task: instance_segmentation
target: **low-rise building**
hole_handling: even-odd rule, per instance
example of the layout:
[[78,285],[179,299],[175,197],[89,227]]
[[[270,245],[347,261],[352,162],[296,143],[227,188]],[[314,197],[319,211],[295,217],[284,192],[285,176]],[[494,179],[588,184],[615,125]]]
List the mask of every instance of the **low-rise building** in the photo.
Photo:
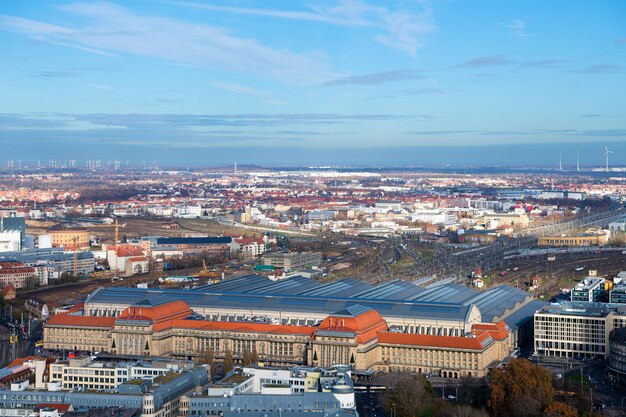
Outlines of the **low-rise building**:
[[570,302],[601,302],[605,294],[605,280],[602,278],[594,277],[590,277],[584,279],[580,282],[572,289]]
[[278,252],[274,253],[268,253],[263,256],[263,265],[271,265],[277,268],[283,268],[281,269],[291,270],[313,266],[319,266],[322,262],[322,254],[318,252]]
[[549,236],[539,237],[538,242],[538,246],[566,247],[579,246],[602,246],[607,244],[609,240],[609,235],[608,231],[603,231],[596,233],[587,233],[574,236]]
[[179,361],[149,358],[138,360],[129,360],[123,357],[118,360],[105,360],[90,356],[85,356],[56,362],[50,365],[50,383],[60,383],[62,389],[97,390],[111,390],[116,389],[122,384],[134,379],[153,379],[171,372],[178,372],[193,368],[193,363],[188,361]]
[[[28,383],[14,384],[9,388],[0,388],[0,415],[7,415],[7,410],[18,410],[31,411],[37,409],[38,405],[44,403],[52,406],[60,404],[71,404],[75,409],[88,410],[101,410],[111,407],[133,409],[142,417],[178,417],[181,397],[204,386],[208,383],[208,375],[205,368],[194,368],[178,372],[172,371],[154,378],[143,378],[132,379],[118,385],[117,388],[105,391],[87,390],[64,390],[57,384],[49,384],[48,390],[40,389],[32,389]],[[97,376],[98,380],[105,376]]]
[[346,366],[337,366],[328,368],[310,367],[277,368],[273,367],[250,367],[237,368],[223,379],[209,386],[207,390],[201,393],[181,398],[181,409],[193,416],[226,415],[230,412],[243,416],[256,416],[278,411],[287,414],[305,413],[310,416],[323,415],[343,416],[355,414],[356,407],[354,389],[351,376],[350,368]]
[[22,262],[12,261],[4,261],[0,260],[0,287],[4,287],[10,285],[18,289],[26,287],[30,284],[32,279],[38,280],[35,277],[35,268],[26,265]]

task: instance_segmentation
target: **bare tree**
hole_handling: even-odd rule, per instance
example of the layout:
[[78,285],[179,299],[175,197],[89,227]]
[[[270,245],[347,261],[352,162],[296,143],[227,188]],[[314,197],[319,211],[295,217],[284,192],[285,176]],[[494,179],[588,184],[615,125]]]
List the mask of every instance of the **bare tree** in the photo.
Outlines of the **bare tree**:
[[405,373],[399,373],[395,374],[387,374],[387,379],[383,384],[387,386],[387,390],[380,397],[386,411],[398,417],[420,417],[427,409],[433,406],[434,392],[429,382],[423,376]]

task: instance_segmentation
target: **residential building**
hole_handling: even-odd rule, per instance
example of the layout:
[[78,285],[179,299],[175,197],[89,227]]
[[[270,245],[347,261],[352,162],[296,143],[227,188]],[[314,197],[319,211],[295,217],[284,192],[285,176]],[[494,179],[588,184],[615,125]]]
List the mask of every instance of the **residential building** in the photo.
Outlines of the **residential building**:
[[231,253],[241,253],[245,257],[252,258],[260,256],[266,252],[267,245],[263,237],[255,239],[249,238],[233,238],[231,245]]
[[4,261],[0,260],[0,287],[3,287],[11,285],[17,289],[23,288],[29,285],[29,281],[35,277],[35,268],[26,265],[22,262],[10,261]]
[[[14,252],[8,252],[0,253],[0,261],[13,261],[22,262],[26,265],[36,269],[43,264],[53,268],[53,271],[48,270],[48,279],[57,278],[63,272],[73,273],[75,269],[78,275],[87,275],[94,271],[95,262],[93,253],[88,251],[84,252],[80,251],[75,254],[65,252],[63,248],[50,248],[46,249],[30,249]],[[39,270],[35,272],[41,280],[45,280],[45,270]],[[74,264],[75,258],[77,262],[76,267]]]

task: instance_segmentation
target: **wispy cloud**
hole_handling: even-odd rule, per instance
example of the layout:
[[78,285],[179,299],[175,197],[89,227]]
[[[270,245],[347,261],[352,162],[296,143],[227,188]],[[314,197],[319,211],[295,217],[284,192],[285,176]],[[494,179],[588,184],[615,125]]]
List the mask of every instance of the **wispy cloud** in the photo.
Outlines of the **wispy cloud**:
[[254,39],[239,37],[219,27],[189,22],[172,18],[137,14],[127,8],[109,3],[73,3],[59,7],[66,13],[80,17],[82,23],[74,27],[66,27],[13,16],[0,15],[0,29],[21,33],[44,42],[110,57],[128,54],[151,57],[165,61],[225,71],[231,71],[304,84],[315,84],[331,77],[326,71],[326,59],[323,53],[316,51],[302,53],[266,46]]
[[526,25],[523,20],[516,19],[505,25],[509,29],[509,33],[518,38],[519,39],[523,40],[527,39],[532,36],[525,31]]
[[456,66],[459,66],[457,67],[474,68],[499,67],[512,65],[516,63],[516,62],[507,58],[503,55],[489,55],[491,56],[486,56],[474,58],[466,61]]
[[330,86],[353,85],[377,85],[400,81],[425,78],[417,70],[409,69],[400,69],[396,70],[368,74],[347,76],[324,82],[323,85]]
[[612,73],[621,72],[622,67],[618,65],[608,64],[594,64],[596,65],[591,65],[583,68],[570,71],[579,74],[591,74]]
[[529,61],[525,61],[519,64],[520,69],[529,69],[533,68],[540,69],[551,69],[558,68],[568,63],[570,61],[558,59],[545,59],[543,60]]
[[620,38],[616,40],[616,43],[622,45],[626,45],[626,37],[624,38]]
[[174,1],[170,2],[184,7],[236,14],[318,22],[339,26],[369,28],[377,30],[372,39],[392,49],[414,56],[425,43],[427,35],[438,30],[433,21],[431,5],[426,1],[417,2],[413,4],[397,2],[394,7],[368,4],[360,0],[341,0],[333,6],[311,6],[303,11],[269,9],[263,8],[251,8],[231,6],[224,6],[184,1]]
[[448,92],[439,88],[429,88],[417,88],[403,89],[379,95],[374,97],[370,97],[369,99],[388,99],[393,98],[413,96],[428,95],[444,95]]
[[584,118],[600,118],[613,117],[612,115],[596,114],[584,114],[579,117]]
[[31,76],[35,77],[52,78],[72,78],[78,76],[75,72],[63,70],[53,70],[49,71],[41,71],[32,73]]

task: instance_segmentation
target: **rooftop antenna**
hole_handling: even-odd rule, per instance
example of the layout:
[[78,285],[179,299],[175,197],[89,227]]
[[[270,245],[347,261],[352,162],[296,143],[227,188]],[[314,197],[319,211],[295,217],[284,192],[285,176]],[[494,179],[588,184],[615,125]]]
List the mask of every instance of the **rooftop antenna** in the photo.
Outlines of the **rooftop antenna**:
[[609,154],[615,152],[608,150],[608,148],[605,144],[605,154],[604,152],[605,158],[605,171],[608,172],[609,172]]
[[579,172],[579,168],[580,168],[579,164],[580,160],[580,153],[581,152],[577,151],[577,160],[576,171]]

